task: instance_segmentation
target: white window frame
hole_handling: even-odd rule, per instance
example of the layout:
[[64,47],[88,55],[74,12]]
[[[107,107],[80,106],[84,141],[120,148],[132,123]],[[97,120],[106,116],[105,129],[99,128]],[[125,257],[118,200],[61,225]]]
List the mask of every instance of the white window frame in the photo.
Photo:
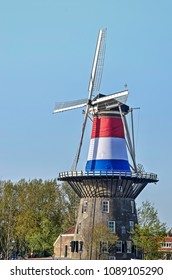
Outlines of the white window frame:
[[130,231],[131,233],[134,229],[134,221],[129,221],[129,225]]
[[109,260],[116,260],[116,257],[114,256],[109,256]]
[[109,201],[107,200],[103,200],[102,203],[102,212],[105,213],[109,213]]
[[88,202],[85,200],[84,199],[83,206],[83,213],[86,213],[87,212]]
[[132,253],[132,241],[127,241],[127,253]]
[[[111,231],[111,233],[116,233],[116,225],[115,221],[108,221],[108,227]],[[112,227],[110,225],[111,223],[113,226],[113,230]]]
[[104,253],[108,253],[109,251],[108,241],[103,241],[101,244],[101,252]]
[[122,253],[122,241],[117,241],[116,244],[116,253]]
[[161,248],[172,248],[172,242],[164,242],[162,243],[161,244]]
[[131,213],[134,214],[134,209],[135,211],[134,206],[134,202],[135,201],[131,200]]

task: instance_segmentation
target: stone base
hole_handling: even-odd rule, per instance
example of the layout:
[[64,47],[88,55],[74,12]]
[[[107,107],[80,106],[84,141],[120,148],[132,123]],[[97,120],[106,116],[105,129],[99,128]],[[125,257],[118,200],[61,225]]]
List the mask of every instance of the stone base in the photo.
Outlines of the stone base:
[[[72,258],[77,259],[110,259],[125,260],[138,257],[136,250],[132,243],[131,238],[131,232],[137,222],[137,216],[135,204],[134,200],[130,198],[83,198],[80,200],[80,204],[78,212],[78,217],[74,237],[75,244],[73,249]],[[118,239],[115,244],[107,244],[107,239],[99,242],[96,241],[93,233],[97,226],[101,235],[101,231],[103,227],[111,228],[111,235],[117,235]]]

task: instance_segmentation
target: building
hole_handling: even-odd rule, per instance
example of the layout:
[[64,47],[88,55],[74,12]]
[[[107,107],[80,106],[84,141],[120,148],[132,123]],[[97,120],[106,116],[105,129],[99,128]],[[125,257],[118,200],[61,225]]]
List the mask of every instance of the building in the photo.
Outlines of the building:
[[[92,243],[95,243],[93,235],[95,228],[99,225],[104,226],[111,230],[111,235],[118,235],[118,241],[114,245],[109,248],[107,253],[103,255],[104,259],[123,259],[125,260],[138,257],[130,238],[130,233],[137,222],[137,215],[136,211],[135,200],[138,196],[149,183],[157,183],[158,179],[156,174],[144,172],[143,168],[139,170],[136,160],[134,133],[133,109],[127,105],[128,90],[126,90],[107,95],[99,93],[93,98],[93,91],[99,91],[97,82],[101,80],[101,72],[103,65],[105,46],[105,40],[106,30],[100,30],[98,37],[89,86],[89,94],[87,99],[77,100],[69,102],[58,102],[54,111],[56,113],[79,108],[86,106],[85,113],[79,145],[72,170],[67,172],[60,172],[57,180],[67,182],[80,198],[80,202],[73,240],[71,242],[71,252],[70,257],[73,259],[97,259],[97,247]],[[91,119],[92,127],[88,156],[84,171],[78,172],[77,167],[80,155],[87,119]],[[65,240],[66,237],[61,235],[64,241],[63,248],[64,256],[68,255],[69,240]],[[107,245],[107,240],[102,240],[100,246],[99,251],[103,250],[106,251]],[[126,115],[131,116],[131,135],[130,133]],[[62,245],[58,245],[60,252],[60,257],[62,257]],[[57,243],[62,244],[58,239]]]
[[54,258],[57,259],[71,259],[72,255],[71,250],[71,241],[73,241],[74,237],[75,230],[75,226],[70,227],[67,231],[62,234],[60,234],[56,240],[53,245],[54,247]]
[[172,259],[172,236],[168,236],[164,237],[164,240],[161,244],[160,252],[164,253],[163,254],[163,259]]

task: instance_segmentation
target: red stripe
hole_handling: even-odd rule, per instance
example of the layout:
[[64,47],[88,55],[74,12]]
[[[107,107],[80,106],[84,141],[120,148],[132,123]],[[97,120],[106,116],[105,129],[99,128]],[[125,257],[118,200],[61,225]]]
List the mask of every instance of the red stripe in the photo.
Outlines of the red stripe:
[[91,138],[106,137],[111,137],[124,138],[124,130],[122,121],[121,117],[109,117],[105,116],[107,117],[94,117],[93,121]]

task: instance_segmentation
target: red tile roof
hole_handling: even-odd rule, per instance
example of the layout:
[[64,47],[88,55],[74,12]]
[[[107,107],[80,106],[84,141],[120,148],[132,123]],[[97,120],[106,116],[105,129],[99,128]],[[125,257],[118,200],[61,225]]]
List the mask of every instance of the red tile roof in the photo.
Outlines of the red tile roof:
[[165,242],[172,242],[172,236],[166,236],[164,239]]
[[75,230],[75,225],[71,227],[69,229],[63,233],[64,234],[74,234]]

